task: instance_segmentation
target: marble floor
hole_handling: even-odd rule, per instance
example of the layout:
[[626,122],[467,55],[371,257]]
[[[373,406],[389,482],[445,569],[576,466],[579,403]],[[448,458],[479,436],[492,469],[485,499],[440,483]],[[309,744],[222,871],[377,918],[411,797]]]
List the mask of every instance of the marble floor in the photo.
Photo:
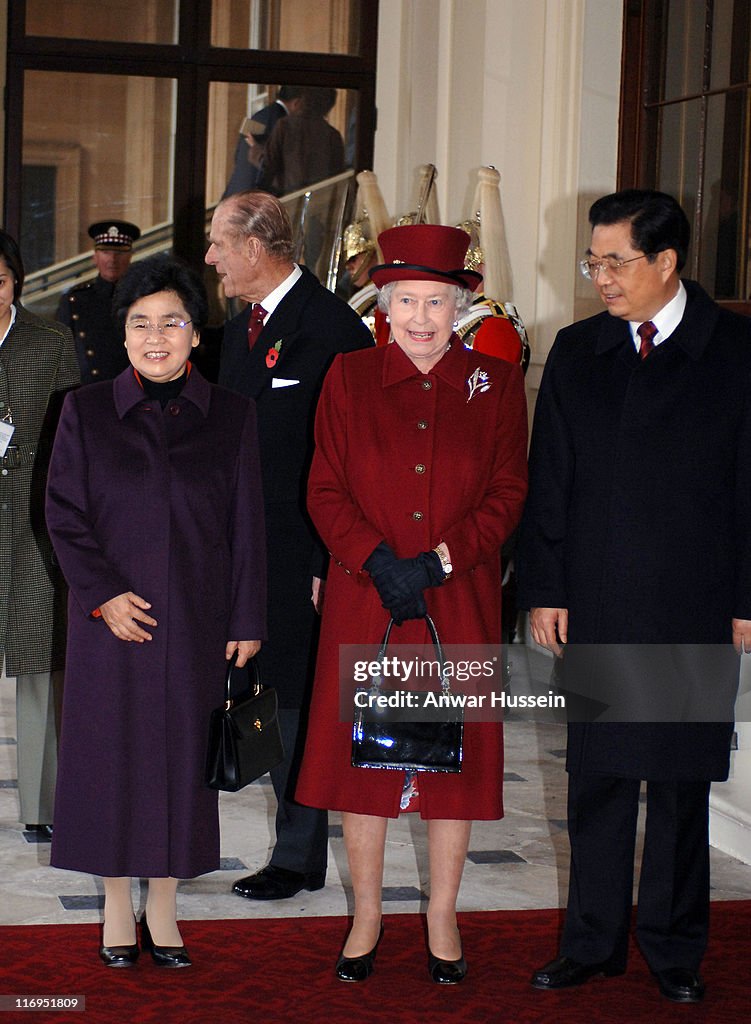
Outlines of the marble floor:
[[[535,722],[521,712],[511,712],[505,726],[505,818],[498,822],[475,823],[459,898],[460,911],[547,908],[564,904],[567,885],[567,851],[564,755],[565,726],[552,720]],[[339,816],[331,814],[329,872],[325,889],[278,902],[254,903],[231,894],[233,880],[265,865],[273,839],[274,796],[267,777],[236,794],[221,794],[222,870],[179,884],[179,915],[184,919],[340,915],[352,910]],[[0,678],[0,859],[0,925],[99,921],[102,886],[91,876],[49,868],[49,842],[40,842],[17,821],[14,680]],[[414,815],[406,815],[389,824],[385,873],[386,910],[390,913],[415,913],[423,907],[427,885],[426,826]],[[713,899],[751,899],[751,867],[712,849]],[[517,644],[512,649],[512,686],[522,689],[530,676],[544,678],[550,667],[544,656]]]

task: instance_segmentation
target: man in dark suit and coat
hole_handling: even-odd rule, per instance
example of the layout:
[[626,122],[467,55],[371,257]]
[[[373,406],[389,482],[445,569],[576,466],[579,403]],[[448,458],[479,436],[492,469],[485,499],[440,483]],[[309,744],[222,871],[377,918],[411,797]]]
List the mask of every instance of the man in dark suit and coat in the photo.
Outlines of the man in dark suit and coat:
[[[717,306],[696,282],[680,280],[690,238],[689,222],[675,199],[661,192],[629,190],[598,199],[590,211],[593,238],[581,268],[596,287],[608,311],[561,330],[548,358],[537,402],[531,452],[529,497],[522,525],[518,561],[521,607],[530,608],[531,637],[563,658],[563,668],[590,645],[599,645],[619,672],[617,689],[638,704],[637,689],[648,696],[637,719],[570,721],[567,756],[571,866],[568,904],[559,957],[533,974],[532,985],[543,990],[579,985],[595,975],[619,975],[625,971],[632,900],[633,859],[641,781],[647,782],[647,824],[639,887],[636,938],[663,996],[678,1002],[699,1002],[705,990],[698,970],[707,944],[709,908],[708,802],[710,783],[728,778],[732,701],[738,673],[736,650],[751,650],[751,491],[746,476],[751,457],[751,321]],[[705,720],[687,710],[684,697],[719,697]],[[663,683],[673,677],[666,701]]]
[[262,870],[235,883],[234,891],[245,898],[267,900],[291,897],[304,888],[314,890],[324,885],[327,860],[328,833],[327,812],[299,805],[293,798],[304,740],[305,720],[315,659],[316,607],[321,600],[327,555],[308,518],[305,503],[307,473],[312,450],[315,407],[324,376],[335,354],[372,346],[372,336],[353,310],[320,284],[310,271],[293,263],[294,246],[289,218],[279,202],[267,193],[256,191],[230,196],[217,206],[212,221],[206,262],[217,270],[227,298],[247,301],[248,307],[226,325],[220,365],[219,383],[256,400],[267,533],[268,582],[268,637],[258,658],[262,681],[278,689],[286,760],[270,774],[277,799],[276,840],[269,864]]

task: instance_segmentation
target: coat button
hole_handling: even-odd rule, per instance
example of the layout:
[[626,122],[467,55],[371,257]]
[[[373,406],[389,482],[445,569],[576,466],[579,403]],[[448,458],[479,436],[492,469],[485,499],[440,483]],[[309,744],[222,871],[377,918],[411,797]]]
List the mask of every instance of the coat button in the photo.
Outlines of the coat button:
[[423,513],[419,511],[414,511],[412,514],[412,519],[416,521],[421,521],[423,518]]
[[100,371],[96,368],[92,368],[91,373],[92,377],[98,376]]
[[175,404],[174,404],[170,406],[170,411],[171,415],[176,416],[180,414],[180,406]]
[[8,470],[4,468],[3,468],[1,472],[3,477],[8,475]]
[[418,474],[424,474],[426,470],[426,468],[424,464],[417,464],[415,467],[415,472]]
[[71,319],[75,321],[77,321],[80,317],[80,315],[76,313],[75,313],[71,315]]
[[422,383],[422,388],[427,391],[431,389],[433,385],[431,381],[429,380],[423,380]]
[[95,354],[95,350],[94,350],[90,348],[86,350],[86,353],[87,357],[93,357]]
[[80,338],[84,338],[86,337],[86,333],[84,330],[80,330],[78,333],[78,334]]
[[428,424],[426,420],[421,420],[417,422],[417,428],[420,430],[425,430],[428,428]]

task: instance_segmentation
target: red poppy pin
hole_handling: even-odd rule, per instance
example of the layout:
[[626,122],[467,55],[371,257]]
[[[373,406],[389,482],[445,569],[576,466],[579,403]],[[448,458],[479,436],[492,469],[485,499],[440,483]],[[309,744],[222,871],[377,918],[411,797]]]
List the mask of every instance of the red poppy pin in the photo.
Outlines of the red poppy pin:
[[266,357],[266,366],[271,369],[278,361],[282,345],[282,341],[280,338],[268,351]]

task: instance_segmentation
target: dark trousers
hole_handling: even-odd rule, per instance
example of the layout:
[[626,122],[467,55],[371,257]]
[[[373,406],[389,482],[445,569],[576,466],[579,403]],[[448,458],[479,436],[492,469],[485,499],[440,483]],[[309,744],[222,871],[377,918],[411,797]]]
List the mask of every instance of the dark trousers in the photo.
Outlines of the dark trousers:
[[[615,970],[626,968],[632,901],[635,842],[641,780],[572,771],[569,775],[568,823],[571,852],[569,896],[560,953],[583,963],[608,962]],[[638,898],[636,936],[640,949],[652,972],[678,966],[697,971],[707,946],[709,910],[709,860],[708,821],[709,781],[648,781],[647,786],[647,815]]]
[[298,710],[280,709],[280,724],[285,753],[284,761],[270,772],[278,805],[275,824],[276,828],[276,840],[270,863],[277,867],[307,874],[320,873],[325,875],[327,864],[328,842],[328,816],[326,811],[305,806],[295,801],[294,794],[304,745],[305,725]]

